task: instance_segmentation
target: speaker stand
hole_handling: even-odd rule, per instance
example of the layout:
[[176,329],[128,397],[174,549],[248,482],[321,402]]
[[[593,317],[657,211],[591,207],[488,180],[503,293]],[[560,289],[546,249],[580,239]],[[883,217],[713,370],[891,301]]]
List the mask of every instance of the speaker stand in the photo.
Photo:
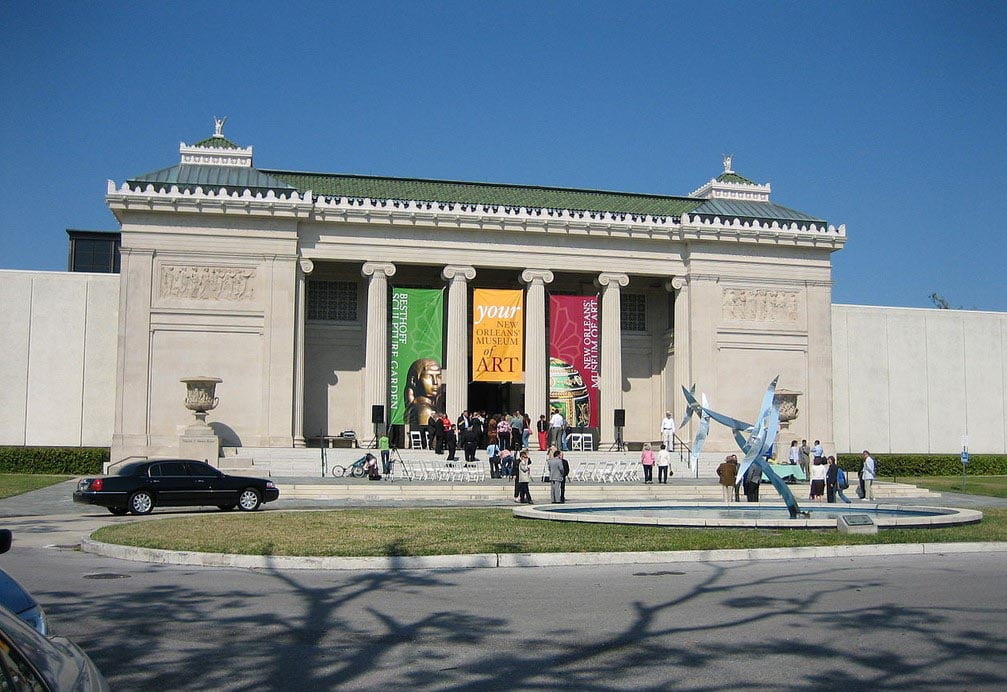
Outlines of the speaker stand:
[[615,440],[608,450],[609,451],[626,452],[626,447],[623,441],[623,426],[616,426]]

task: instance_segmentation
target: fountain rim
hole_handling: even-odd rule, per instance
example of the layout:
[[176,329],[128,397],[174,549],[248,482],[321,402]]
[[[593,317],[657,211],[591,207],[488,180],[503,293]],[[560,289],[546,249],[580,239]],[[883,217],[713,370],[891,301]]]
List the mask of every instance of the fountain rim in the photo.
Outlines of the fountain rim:
[[[739,511],[745,508],[786,509],[786,505],[778,502],[738,503],[699,501],[645,501],[636,503],[618,502],[595,502],[535,505],[513,508],[513,516],[519,518],[586,523],[657,526],[683,528],[742,528],[837,529],[838,518],[757,518],[655,517],[638,517],[592,512],[577,513],[578,509],[586,510],[651,507],[720,509],[733,508]],[[938,513],[932,516],[911,516],[871,515],[879,529],[896,528],[933,528],[978,523],[984,515],[978,510],[927,505],[909,505],[857,502],[853,513],[872,510],[915,512],[932,511]],[[825,505],[832,511],[842,514],[843,506]],[[810,509],[817,509],[822,505],[816,505]]]

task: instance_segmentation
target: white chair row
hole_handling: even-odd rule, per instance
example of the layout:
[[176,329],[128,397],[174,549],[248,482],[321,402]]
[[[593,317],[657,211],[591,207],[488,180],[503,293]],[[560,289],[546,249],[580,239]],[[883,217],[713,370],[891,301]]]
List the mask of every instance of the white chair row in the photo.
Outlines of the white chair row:
[[411,480],[432,480],[454,482],[478,482],[486,479],[486,470],[482,464],[470,463],[466,464],[459,460],[449,467],[444,463],[436,463],[429,460],[407,461],[402,475]]
[[603,483],[640,481],[641,475],[639,464],[634,461],[624,459],[622,460],[598,462],[592,461],[587,461],[579,465],[571,474],[573,479],[579,481]]

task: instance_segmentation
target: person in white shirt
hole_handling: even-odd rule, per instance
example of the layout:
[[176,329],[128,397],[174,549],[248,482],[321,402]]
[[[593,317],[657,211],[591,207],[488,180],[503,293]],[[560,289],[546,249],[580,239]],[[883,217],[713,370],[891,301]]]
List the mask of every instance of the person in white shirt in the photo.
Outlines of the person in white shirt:
[[671,411],[667,411],[666,416],[661,422],[661,431],[663,447],[669,450],[673,448],[674,432],[676,428],[675,420],[673,419]]
[[861,472],[861,478],[864,488],[865,500],[874,501],[875,497],[873,489],[873,482],[876,476],[876,462],[870,454],[868,450],[863,450],[863,455],[864,461]]
[[559,410],[555,409],[550,420],[549,437],[550,446],[560,449],[562,431],[565,426],[565,421]]
[[658,478],[658,483],[662,483],[667,484],[668,476],[670,472],[670,468],[671,454],[665,444],[662,444],[659,452],[657,456]]
[[790,463],[795,465],[799,463],[800,455],[800,449],[798,446],[798,442],[794,440],[791,445],[789,453],[789,459]]
[[824,455],[824,450],[819,440],[815,440],[815,442],[812,448],[812,453],[813,461],[817,461],[820,459],[825,462]]

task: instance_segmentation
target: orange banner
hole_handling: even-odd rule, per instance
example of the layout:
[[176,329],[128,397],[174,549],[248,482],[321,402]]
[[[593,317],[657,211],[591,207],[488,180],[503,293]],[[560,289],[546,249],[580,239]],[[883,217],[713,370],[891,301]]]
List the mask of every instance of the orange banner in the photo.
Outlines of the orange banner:
[[474,381],[491,382],[523,382],[523,290],[474,289],[473,301],[472,360]]

